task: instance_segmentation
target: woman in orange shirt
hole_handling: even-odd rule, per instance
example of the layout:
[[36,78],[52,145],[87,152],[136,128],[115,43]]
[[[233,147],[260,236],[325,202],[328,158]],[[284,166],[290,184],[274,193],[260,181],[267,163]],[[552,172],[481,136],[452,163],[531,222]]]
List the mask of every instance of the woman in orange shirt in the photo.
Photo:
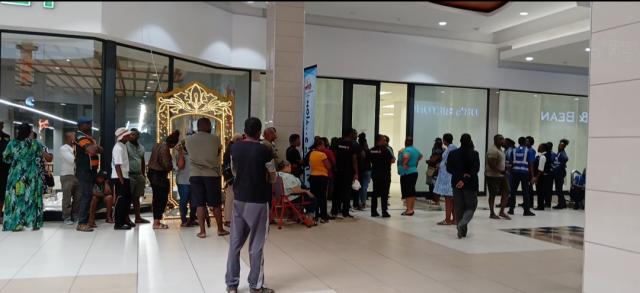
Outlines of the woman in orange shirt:
[[318,206],[315,217],[317,221],[319,218],[321,223],[325,223],[329,221],[329,216],[327,212],[327,189],[329,177],[329,172],[331,169],[331,165],[327,156],[323,151],[326,148],[325,143],[321,138],[317,137],[314,141],[311,152],[309,155],[309,164],[311,171],[309,179],[311,193],[314,194],[317,199]]

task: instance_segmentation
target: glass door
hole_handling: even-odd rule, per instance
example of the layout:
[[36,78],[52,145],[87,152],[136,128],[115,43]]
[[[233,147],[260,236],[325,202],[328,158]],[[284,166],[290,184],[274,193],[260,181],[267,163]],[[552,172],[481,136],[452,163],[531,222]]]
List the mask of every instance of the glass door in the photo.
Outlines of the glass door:
[[343,115],[343,129],[353,128],[359,133],[365,133],[368,142],[371,146],[379,129],[379,121],[378,116],[379,112],[380,82],[345,80],[344,95],[345,99]]

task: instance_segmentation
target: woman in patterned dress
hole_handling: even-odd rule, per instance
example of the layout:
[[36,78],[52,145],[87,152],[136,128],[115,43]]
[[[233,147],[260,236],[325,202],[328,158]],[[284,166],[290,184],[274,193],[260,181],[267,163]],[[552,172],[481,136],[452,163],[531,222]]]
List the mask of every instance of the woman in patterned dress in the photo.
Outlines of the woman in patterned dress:
[[43,225],[43,194],[46,187],[43,177],[43,158],[45,155],[45,148],[40,142],[29,137],[32,133],[32,129],[30,125],[24,123],[18,127],[18,136],[8,144],[3,154],[3,160],[12,167],[10,167],[6,192],[3,231],[20,231],[26,228],[31,228],[38,231]]
[[446,149],[442,155],[442,160],[439,167],[439,171],[438,176],[436,180],[436,184],[433,192],[438,195],[445,198],[445,219],[437,224],[440,225],[451,225],[455,224],[455,219],[453,215],[453,192],[451,183],[451,179],[452,175],[448,173],[446,167],[446,163],[449,153],[458,148],[452,144],[453,140],[453,136],[449,133],[443,135],[443,143],[446,147]]

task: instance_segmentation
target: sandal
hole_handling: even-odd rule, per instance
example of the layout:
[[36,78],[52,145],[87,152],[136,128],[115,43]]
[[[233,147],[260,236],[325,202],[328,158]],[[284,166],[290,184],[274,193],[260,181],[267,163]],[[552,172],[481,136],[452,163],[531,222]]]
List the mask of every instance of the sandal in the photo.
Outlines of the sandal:
[[169,226],[165,224],[161,224],[158,226],[154,226],[153,229],[169,229]]
[[135,222],[137,224],[145,224],[150,223],[150,221],[143,218],[139,218],[141,219],[136,219]]
[[405,216],[413,216],[415,212],[416,211],[414,211],[410,213],[407,213],[406,211],[404,212],[400,215]]
[[113,219],[106,219],[105,222],[108,223],[112,224],[115,223]]
[[511,217],[507,216],[509,215],[504,214],[500,214],[499,216],[504,219],[507,220],[511,220]]
[[217,234],[219,236],[225,236],[230,234],[231,233],[225,230],[221,230],[223,231],[218,231]]
[[498,219],[499,221],[500,217],[494,214],[492,214],[491,216],[490,214],[490,219]]
[[199,238],[203,239],[206,238],[206,233],[198,233],[196,236]]
[[97,228],[97,225],[94,223],[91,223],[87,224],[90,228]]
[[445,220],[442,221],[437,223],[437,225],[452,225],[456,224],[454,222],[450,222]]

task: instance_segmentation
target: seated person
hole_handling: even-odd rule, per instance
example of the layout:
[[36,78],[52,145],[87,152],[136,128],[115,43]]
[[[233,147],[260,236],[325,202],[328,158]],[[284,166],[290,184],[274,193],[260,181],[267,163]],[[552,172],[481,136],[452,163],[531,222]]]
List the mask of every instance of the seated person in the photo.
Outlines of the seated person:
[[303,201],[303,197],[299,195],[308,195],[304,200],[309,203],[303,207],[307,216],[314,220],[317,207],[316,199],[312,193],[308,190],[302,189],[300,179],[291,174],[292,170],[291,166],[289,162],[283,161],[278,166],[278,170],[277,175],[282,178],[282,180],[284,187],[284,192],[288,197],[291,202],[295,204]]
[[94,228],[98,226],[95,223],[95,218],[97,207],[100,200],[104,201],[106,208],[106,223],[114,223],[112,216],[112,209],[114,202],[113,194],[108,180],[109,177],[106,171],[101,171],[97,174],[93,188],[93,195],[90,206],[90,211],[88,223],[89,226]]

